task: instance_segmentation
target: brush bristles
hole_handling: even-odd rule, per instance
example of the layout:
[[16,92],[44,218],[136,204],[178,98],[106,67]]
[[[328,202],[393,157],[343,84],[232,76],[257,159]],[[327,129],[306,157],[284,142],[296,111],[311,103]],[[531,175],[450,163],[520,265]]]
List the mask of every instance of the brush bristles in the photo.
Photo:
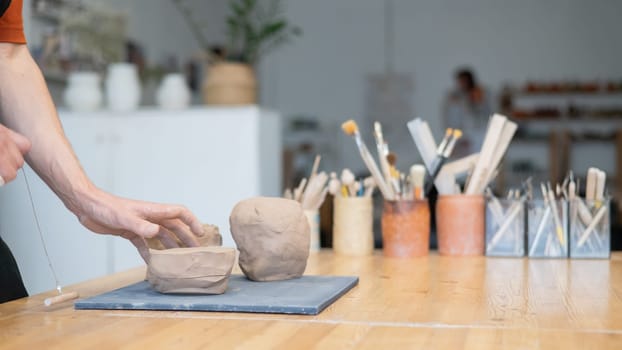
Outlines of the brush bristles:
[[462,134],[462,131],[458,129],[454,129],[453,134],[454,139],[456,139],[456,140],[460,138],[461,138]]
[[345,134],[352,136],[358,131],[358,127],[355,121],[353,120],[348,120],[341,125],[341,127]]

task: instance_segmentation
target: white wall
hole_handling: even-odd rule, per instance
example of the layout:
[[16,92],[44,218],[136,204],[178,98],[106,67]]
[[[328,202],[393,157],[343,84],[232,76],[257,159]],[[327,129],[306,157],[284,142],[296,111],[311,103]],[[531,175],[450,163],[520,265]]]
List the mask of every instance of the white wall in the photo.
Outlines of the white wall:
[[[619,37],[619,15],[622,11],[622,2],[614,0],[585,1],[581,0],[419,0],[394,0],[396,29],[396,70],[412,74],[415,80],[414,101],[414,115],[427,119],[436,134],[440,135],[440,105],[445,92],[451,87],[453,70],[458,66],[467,64],[473,67],[484,84],[495,91],[506,81],[522,82],[528,79],[582,79],[622,77],[622,48]],[[327,121],[341,120],[364,115],[364,79],[367,74],[383,71],[383,1],[373,0],[287,0],[288,19],[302,27],[304,36],[266,59],[262,70],[264,102],[287,115],[294,113],[314,113]],[[354,143],[346,140],[342,157],[344,166],[362,167],[361,159],[346,156],[354,152]]]

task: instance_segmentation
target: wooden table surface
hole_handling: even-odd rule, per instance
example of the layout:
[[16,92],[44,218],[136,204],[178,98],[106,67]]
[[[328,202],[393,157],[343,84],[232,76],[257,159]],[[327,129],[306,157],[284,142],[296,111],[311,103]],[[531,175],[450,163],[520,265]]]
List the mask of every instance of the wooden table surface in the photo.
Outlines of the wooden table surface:
[[[306,274],[347,275],[360,275],[360,284],[318,316],[156,311],[74,310],[71,301],[48,308],[43,306],[43,299],[53,293],[46,293],[0,305],[0,348],[31,349],[55,348],[70,349],[162,348],[195,349],[209,348],[288,349],[346,349],[353,348],[394,350],[408,348],[433,349],[492,349],[507,348],[530,349],[593,349],[622,348],[622,254],[614,254],[611,260],[549,260],[486,258],[482,257],[456,258],[433,255],[423,258],[404,260],[383,258],[379,253],[369,257],[343,257],[324,251],[310,257]],[[91,296],[139,281],[144,275],[144,269],[140,268],[65,288],[78,291],[83,296]]]

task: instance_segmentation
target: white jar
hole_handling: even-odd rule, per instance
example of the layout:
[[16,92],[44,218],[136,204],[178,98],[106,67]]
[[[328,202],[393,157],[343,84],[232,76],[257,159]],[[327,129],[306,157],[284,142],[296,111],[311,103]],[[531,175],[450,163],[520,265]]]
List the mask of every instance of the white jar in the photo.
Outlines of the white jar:
[[139,106],[141,95],[141,88],[137,72],[135,65],[128,63],[116,63],[108,65],[108,72],[106,80],[106,93],[108,106],[112,111],[123,112],[135,110]]
[[183,74],[177,73],[172,73],[166,75],[163,79],[156,94],[156,99],[159,106],[166,109],[182,109],[188,107],[191,97],[191,92],[187,85]]
[[71,72],[68,77],[68,84],[64,92],[64,100],[65,104],[69,109],[74,111],[85,112],[97,110],[101,105],[103,97],[100,85],[100,78],[98,74],[94,72]]

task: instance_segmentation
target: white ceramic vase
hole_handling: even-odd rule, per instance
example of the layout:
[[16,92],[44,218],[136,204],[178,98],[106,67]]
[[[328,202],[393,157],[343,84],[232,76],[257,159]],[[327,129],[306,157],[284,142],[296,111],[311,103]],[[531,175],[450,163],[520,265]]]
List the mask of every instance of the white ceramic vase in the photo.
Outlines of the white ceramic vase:
[[73,72],[68,75],[68,83],[63,96],[65,104],[70,110],[82,112],[87,112],[97,110],[101,105],[103,97],[100,85],[100,78],[98,74],[94,72],[83,72]]
[[184,75],[180,73],[172,73],[166,75],[163,79],[156,93],[156,100],[159,106],[166,109],[183,109],[189,106],[191,97],[191,93],[186,83]]
[[135,110],[140,105],[141,91],[140,83],[135,65],[128,63],[115,63],[108,66],[108,72],[106,80],[106,94],[108,106],[112,111],[123,112]]

